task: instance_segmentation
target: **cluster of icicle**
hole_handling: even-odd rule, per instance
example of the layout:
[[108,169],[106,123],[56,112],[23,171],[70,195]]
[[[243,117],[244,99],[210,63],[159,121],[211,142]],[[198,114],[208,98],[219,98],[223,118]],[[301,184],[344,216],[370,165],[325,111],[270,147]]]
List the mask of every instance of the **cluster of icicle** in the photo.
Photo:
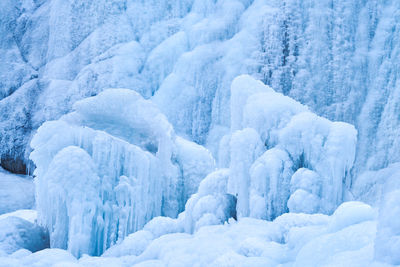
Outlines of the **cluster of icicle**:
[[221,139],[219,151],[219,165],[230,169],[230,178],[228,184],[228,193],[237,196],[237,211],[239,217],[251,217],[270,220],[286,212],[323,213],[332,213],[340,203],[349,198],[349,174],[354,162],[357,139],[357,132],[352,125],[341,122],[332,122],[309,111],[307,107],[286,96],[276,92],[269,87],[247,75],[236,77],[231,86],[231,132]]
[[38,215],[39,223],[47,228],[50,234],[51,247],[66,248],[78,257],[84,254],[99,255],[129,234],[141,229],[151,219],[158,216],[176,217],[185,209],[176,220],[170,221],[177,230],[191,233],[205,225],[220,224],[232,217],[251,217],[271,220],[286,212],[321,213],[331,214],[341,202],[350,199],[348,176],[354,162],[357,133],[353,126],[340,122],[332,122],[310,112],[307,107],[288,97],[274,91],[269,87],[247,75],[236,77],[231,86],[231,132],[221,139],[218,151],[218,165],[221,169],[215,170],[215,162],[210,152],[202,147],[175,135],[173,128],[166,118],[150,100],[145,100],[136,92],[125,89],[111,89],[76,103],[73,112],[64,116],[60,120],[45,123],[39,129],[31,144],[34,149],[31,156],[37,167],[35,171]]
[[36,195],[39,223],[49,230],[51,247],[67,249],[77,257],[83,254],[100,255],[110,246],[120,241],[127,235],[142,228],[153,217],[162,215],[174,217],[183,210],[184,205],[189,196],[196,192],[199,182],[215,168],[214,159],[208,151],[200,146],[176,136],[172,127],[166,119],[150,101],[144,99],[135,91],[124,89],[109,89],[96,96],[77,102],[74,106],[74,112],[63,116],[60,120],[47,122],[40,127],[31,144],[34,150],[30,155],[37,167],[35,171]]

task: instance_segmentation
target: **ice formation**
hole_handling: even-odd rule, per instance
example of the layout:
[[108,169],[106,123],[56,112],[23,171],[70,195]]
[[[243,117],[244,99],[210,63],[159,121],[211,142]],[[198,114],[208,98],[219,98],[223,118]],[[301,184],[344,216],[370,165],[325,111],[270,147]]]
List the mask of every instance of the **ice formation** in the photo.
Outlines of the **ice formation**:
[[333,4],[328,0],[295,0],[273,1],[224,0],[140,1],[135,0],[101,1],[86,3],[79,0],[64,2],[57,0],[23,1],[4,0],[1,5],[0,26],[0,61],[4,63],[0,70],[0,130],[2,167],[24,173],[30,151],[29,144],[31,135],[44,121],[57,119],[72,110],[73,103],[80,99],[97,94],[107,88],[131,88],[148,98],[152,96],[179,134],[211,148],[215,147],[230,126],[230,83],[237,75],[246,73],[254,75],[273,88],[311,107],[318,115],[354,124],[360,133],[354,174],[385,167],[398,161],[398,132],[399,120],[396,116],[398,103],[398,76],[394,70],[399,58],[398,34],[399,22],[395,12],[400,8],[398,1],[392,0],[384,2],[354,0],[338,0]]
[[[400,165],[399,72],[399,1],[351,0],[179,0],[105,0],[93,1],[71,0],[2,0],[0,6],[0,166],[13,173],[30,174],[35,170],[37,222],[48,230],[52,248],[33,253],[26,249],[34,250],[23,237],[23,230],[36,228],[35,211],[22,210],[0,215],[0,223],[4,219],[0,235],[12,237],[0,242],[0,265],[11,266],[92,265],[149,266],[207,265],[216,266],[341,266],[383,266],[399,264],[399,189]],[[0,213],[32,207],[32,183],[1,172]],[[39,231],[34,230],[30,241],[37,239]],[[29,219],[31,224],[10,217]]]
[[77,102],[74,106],[75,112],[66,115],[59,120],[47,122],[40,127],[32,142],[33,151],[30,157],[37,166],[35,171],[36,197],[39,224],[44,226],[49,230],[51,247],[69,249],[76,257],[83,254],[100,255],[107,248],[120,241],[128,234],[141,229],[151,218],[162,215],[174,217],[181,211],[188,197],[193,193],[204,176],[215,169],[214,159],[208,151],[198,145],[175,136],[173,129],[166,119],[150,101],[144,99],[136,92],[126,89],[109,89],[94,97]]
[[350,171],[353,166],[357,141],[357,132],[352,125],[340,122],[332,122],[308,111],[307,107],[275,91],[249,76],[244,75],[236,78],[232,83],[231,100],[231,133],[224,139],[230,139],[229,146],[220,146],[222,150],[229,150],[229,152],[219,151],[223,155],[231,156],[222,162],[230,162],[230,176],[228,192],[237,197],[237,206],[238,216],[271,219],[288,211],[288,200],[291,211],[309,213],[320,212],[329,214],[348,197],[350,186]]
[[[331,213],[345,199],[348,188],[346,183],[347,175],[354,161],[356,140],[356,132],[353,126],[343,123],[334,123],[310,113],[306,107],[260,83],[250,76],[243,75],[235,79],[232,84],[232,133],[226,137],[230,142],[218,153],[228,155],[229,169],[223,169],[213,172],[215,164],[210,152],[200,146],[175,136],[174,130],[165,117],[151,101],[143,99],[138,93],[125,89],[111,89],[76,103],[73,112],[64,116],[58,121],[47,122],[40,127],[32,142],[31,158],[37,167],[35,171],[38,222],[49,230],[51,247],[68,249],[75,256],[102,254],[107,248],[122,241],[128,234],[139,230],[150,231],[153,239],[169,233],[180,232],[192,233],[207,225],[218,225],[233,217],[237,218],[252,217],[271,220],[291,209],[292,212]],[[160,215],[176,217],[186,202],[185,211],[176,219],[158,217],[145,226],[150,219]]]

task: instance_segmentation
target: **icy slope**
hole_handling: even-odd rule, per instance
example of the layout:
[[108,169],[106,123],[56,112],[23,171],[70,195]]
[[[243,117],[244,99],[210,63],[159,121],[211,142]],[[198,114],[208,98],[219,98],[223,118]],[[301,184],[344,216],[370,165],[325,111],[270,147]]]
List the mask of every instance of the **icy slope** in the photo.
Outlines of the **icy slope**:
[[232,0],[142,1],[128,0],[87,2],[76,0],[67,2],[55,0],[30,1],[26,0],[6,0],[1,3],[0,22],[1,68],[0,133],[2,166],[14,171],[23,172],[30,151],[28,144],[33,130],[37,129],[44,121],[55,119],[70,111],[75,101],[111,87],[130,88],[148,98],[155,94],[154,100],[180,134],[199,143],[206,144],[213,152],[220,138],[230,129],[230,83],[237,75],[247,73],[254,75],[275,89],[309,106],[312,111],[329,119],[349,122],[355,125],[359,133],[359,142],[356,156],[355,175],[365,170],[382,168],[399,160],[399,135],[398,100],[399,88],[397,64],[399,60],[399,2],[395,0],[381,2],[355,0],[312,0],[300,1]]

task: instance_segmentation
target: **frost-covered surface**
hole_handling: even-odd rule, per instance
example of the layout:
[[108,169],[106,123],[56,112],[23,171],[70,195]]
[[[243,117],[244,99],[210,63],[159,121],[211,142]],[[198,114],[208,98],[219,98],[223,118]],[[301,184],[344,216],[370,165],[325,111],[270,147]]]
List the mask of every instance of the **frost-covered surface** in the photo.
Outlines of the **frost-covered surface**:
[[[77,0],[5,0],[0,3],[0,162],[3,168],[16,173],[35,171],[37,222],[33,211],[19,211],[1,216],[3,237],[0,264],[7,266],[92,265],[153,266],[206,265],[225,266],[277,266],[368,266],[400,263],[398,256],[400,235],[399,216],[400,135],[398,62],[399,58],[399,1],[349,0],[216,0],[148,0],[87,1]],[[8,256],[2,257],[22,247],[37,250],[38,224],[48,230],[52,248],[35,253],[23,248]],[[28,196],[11,205],[22,195],[6,189],[6,211],[31,207]],[[26,239],[25,229],[31,229],[32,238]],[[26,188],[14,181],[11,188]],[[9,183],[8,175],[0,185]]]
[[342,202],[349,198],[350,182],[350,171],[353,166],[357,141],[357,133],[352,125],[340,122],[333,122],[309,112],[308,108],[288,97],[274,91],[260,82],[247,75],[238,76],[232,83],[231,92],[231,133],[223,138],[223,142],[230,140],[228,145],[220,145],[220,162],[228,164],[231,170],[228,186],[228,192],[237,197],[237,208],[238,216],[245,217],[249,216],[262,219],[272,219],[288,211],[297,212],[313,213],[317,212],[330,213]]
[[16,210],[25,209],[29,209],[33,208],[35,203],[34,192],[34,186],[33,182],[32,177],[21,175],[17,175],[10,173],[6,171],[0,167],[0,214],[11,212]]
[[36,204],[38,212],[38,223],[49,230],[51,247],[67,249],[74,255],[79,257],[83,254],[99,255],[110,246],[120,241],[128,234],[141,229],[152,217],[163,215],[173,217],[183,210],[184,205],[189,196],[196,191],[201,180],[216,167],[211,153],[199,145],[175,136],[174,130],[167,120],[150,101],[144,99],[135,91],[124,89],[109,89],[96,96],[77,102],[74,106],[75,112],[66,115],[59,120],[47,122],[40,127],[32,142],[33,151],[30,157],[37,166],[35,171],[36,197]]
[[37,218],[37,212],[36,210],[26,209],[20,209],[22,210],[18,210],[0,215],[0,220],[4,219],[11,216],[16,217],[23,219],[32,223],[36,223],[35,222]]
[[399,161],[399,126],[398,109],[399,81],[396,69],[399,58],[399,19],[396,13],[400,7],[397,0],[380,2],[355,0],[308,0],[304,1],[292,0],[277,1],[255,0],[219,0],[146,1],[128,0],[87,2],[79,0],[70,1],[48,0],[37,1],[23,0],[5,0],[1,2],[0,23],[0,61],[4,63],[0,69],[0,140],[3,163],[22,172],[30,151],[28,146],[32,132],[45,121],[55,119],[70,111],[75,101],[96,94],[110,87],[131,88],[147,98],[152,96],[179,134],[209,147],[212,151],[230,126],[230,83],[238,74],[252,74],[275,89],[307,105],[320,116],[353,123],[360,132],[354,174],[370,169],[375,170]]

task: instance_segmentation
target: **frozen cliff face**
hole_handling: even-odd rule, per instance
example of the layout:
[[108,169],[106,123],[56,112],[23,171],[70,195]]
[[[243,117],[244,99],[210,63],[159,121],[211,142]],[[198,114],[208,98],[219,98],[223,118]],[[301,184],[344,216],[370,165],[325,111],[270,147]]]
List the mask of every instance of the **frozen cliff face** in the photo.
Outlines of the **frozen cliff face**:
[[360,133],[354,175],[370,169],[375,170],[399,161],[398,126],[398,76],[396,65],[399,59],[399,23],[397,13],[400,4],[394,0],[382,2],[357,0],[321,1],[314,0],[256,1],[238,0],[209,1],[199,0],[175,1],[142,1],[130,0],[85,2],[49,0],[37,1],[24,0],[14,1],[8,0],[1,3],[1,59],[4,63],[0,69],[1,87],[0,107],[2,116],[0,122],[2,166],[16,172],[24,172],[30,150],[28,145],[31,135],[44,121],[57,119],[71,110],[75,101],[98,93],[109,87],[131,88],[146,98],[152,97],[179,134],[198,143],[207,145],[214,154],[220,139],[231,128],[230,107],[230,83],[239,74],[252,74],[276,90],[297,100],[321,116],[354,124]]
[[398,104],[399,83],[396,63],[399,59],[399,24],[398,11],[400,7],[398,1],[377,2],[373,1],[305,1],[290,0],[286,1],[275,1],[272,5],[278,9],[274,16],[267,17],[263,22],[262,79],[278,91],[282,92],[311,107],[313,111],[330,119],[343,120],[354,124],[359,132],[359,140],[355,173],[368,169],[375,169],[386,167],[388,163],[399,162],[398,147],[398,134],[399,120],[395,111]]
[[206,149],[198,145],[176,137],[173,128],[166,119],[150,101],[144,99],[135,91],[124,89],[114,89],[105,91],[94,97],[77,102],[74,106],[75,111],[62,117],[60,120],[47,122],[41,126],[32,141],[32,149],[31,158],[37,167],[35,171],[36,197],[36,204],[38,211],[38,222],[47,228],[50,235],[51,247],[67,249],[76,256],[84,254],[99,255],[107,248],[121,240],[127,235],[142,228],[147,221],[156,216],[162,215],[174,217],[182,210],[188,197],[196,191],[201,180],[216,167],[214,159]]
[[[398,211],[400,144],[399,91],[399,1],[351,0],[190,0],[180,1],[162,0],[72,1],[52,0],[3,0],[0,5],[0,158],[2,167],[18,174],[35,168],[38,222],[49,230],[51,247],[66,248],[77,257],[86,254],[98,255],[133,232],[121,248],[107,253],[120,256],[127,252],[135,255],[130,259],[118,259],[118,264],[173,265],[180,261],[193,266],[193,259],[206,264],[270,265],[347,265],[355,259],[359,265],[368,266],[374,259],[398,265],[399,226],[395,219]],[[47,257],[42,263],[47,266],[58,255],[59,259],[77,261],[65,252],[51,250],[27,256],[20,262],[17,258],[27,251],[18,252],[8,265],[26,265]],[[355,202],[339,205],[347,200],[361,200],[379,209],[379,219],[370,206]],[[79,263],[90,265],[103,260],[84,256]],[[194,252],[199,247],[207,252],[205,257]],[[292,213],[323,213],[327,215],[301,215]],[[236,224],[228,217],[235,217],[240,221]],[[269,223],[258,219],[276,220]]]

